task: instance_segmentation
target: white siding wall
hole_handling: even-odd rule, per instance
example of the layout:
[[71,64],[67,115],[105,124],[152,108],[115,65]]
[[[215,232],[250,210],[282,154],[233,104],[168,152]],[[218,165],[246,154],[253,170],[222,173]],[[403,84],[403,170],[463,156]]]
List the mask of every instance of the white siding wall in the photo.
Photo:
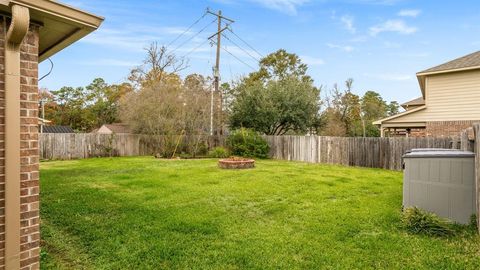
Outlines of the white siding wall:
[[469,71],[436,75],[428,76],[426,80],[426,102],[427,108],[423,110],[388,121],[388,122],[433,121],[475,120],[480,120],[480,69],[473,71]]
[[427,111],[431,111],[430,117],[432,121],[439,120],[475,120],[480,119],[480,70],[475,71],[461,72],[442,75],[431,76],[427,78],[427,87],[426,91],[427,99]]

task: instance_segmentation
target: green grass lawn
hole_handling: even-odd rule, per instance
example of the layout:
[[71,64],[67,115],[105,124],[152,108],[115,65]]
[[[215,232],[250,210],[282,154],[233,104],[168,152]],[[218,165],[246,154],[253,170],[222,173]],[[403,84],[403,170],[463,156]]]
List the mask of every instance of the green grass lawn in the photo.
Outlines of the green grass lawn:
[[218,170],[215,160],[159,160],[147,157],[46,162],[41,164],[42,268],[47,269],[266,269],[375,269],[480,269],[480,239],[471,229],[463,228],[452,238],[438,238],[408,234],[400,225],[402,173],[393,171],[277,161],[258,161],[255,170]]

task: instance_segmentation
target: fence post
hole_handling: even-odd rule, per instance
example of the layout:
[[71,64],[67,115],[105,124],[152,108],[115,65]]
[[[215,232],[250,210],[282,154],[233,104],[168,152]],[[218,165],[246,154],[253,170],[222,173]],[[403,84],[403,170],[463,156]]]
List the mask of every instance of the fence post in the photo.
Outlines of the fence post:
[[473,129],[474,127],[474,140],[475,162],[475,184],[476,198],[477,218],[477,227],[480,234],[480,170],[480,145],[479,141],[480,137],[480,124],[474,124]]

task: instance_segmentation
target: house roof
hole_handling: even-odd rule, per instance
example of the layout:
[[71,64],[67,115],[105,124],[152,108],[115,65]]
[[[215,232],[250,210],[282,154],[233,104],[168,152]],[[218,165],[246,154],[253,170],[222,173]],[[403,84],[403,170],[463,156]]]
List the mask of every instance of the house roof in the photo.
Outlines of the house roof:
[[43,133],[75,133],[73,129],[69,126],[44,126],[43,129]]
[[464,71],[469,70],[480,69],[480,51],[475,52],[450,61],[445,63],[425,70],[417,73],[417,79],[418,79],[423,96],[425,96],[425,80],[426,76],[436,74]]
[[445,63],[425,70],[418,73],[419,74],[436,72],[443,71],[449,71],[467,68],[480,68],[480,51],[478,51],[461,57],[450,61]]
[[425,105],[425,101],[423,97],[418,97],[418,98],[411,100],[400,105],[405,109],[409,106],[418,106]]
[[130,128],[127,124],[121,123],[116,123],[112,124],[105,124],[104,126],[106,127],[114,133],[120,134],[123,133],[131,133],[131,129]]
[[390,120],[407,115],[424,109],[427,107],[424,105],[417,108],[406,111],[403,112],[398,114],[381,119],[374,122],[372,123],[375,125],[382,125],[383,123],[384,122]]
[[0,13],[8,17],[11,12],[11,5],[16,4],[30,8],[30,14],[31,22],[42,25],[39,35],[39,63],[70,45],[97,29],[105,18],[103,18],[55,1],[47,0],[0,0]]

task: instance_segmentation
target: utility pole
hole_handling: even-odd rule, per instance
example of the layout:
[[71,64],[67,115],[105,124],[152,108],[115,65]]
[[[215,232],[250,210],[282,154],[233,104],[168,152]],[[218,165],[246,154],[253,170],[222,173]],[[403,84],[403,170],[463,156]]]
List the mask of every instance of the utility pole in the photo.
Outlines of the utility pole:
[[[217,32],[208,38],[210,40],[216,36],[217,37],[216,44],[216,58],[214,70],[214,90],[218,96],[218,109],[217,114],[218,120],[217,118],[218,125],[217,129],[215,133],[218,135],[223,135],[222,107],[223,109],[222,98],[223,100],[222,94],[220,90],[220,63],[221,41],[221,35],[224,30],[228,29],[229,25],[235,21],[223,16],[220,9],[217,14],[207,9],[207,13],[217,17],[218,26],[217,28]],[[211,102],[211,117],[210,122],[211,125],[210,130],[210,134],[213,135],[213,99]],[[227,21],[226,26],[222,29],[222,19]],[[212,100],[213,98],[213,92],[212,94]]]
[[41,99],[40,101],[42,112],[42,117],[40,129],[40,133],[43,133],[43,128],[45,124],[45,105],[46,99]]

